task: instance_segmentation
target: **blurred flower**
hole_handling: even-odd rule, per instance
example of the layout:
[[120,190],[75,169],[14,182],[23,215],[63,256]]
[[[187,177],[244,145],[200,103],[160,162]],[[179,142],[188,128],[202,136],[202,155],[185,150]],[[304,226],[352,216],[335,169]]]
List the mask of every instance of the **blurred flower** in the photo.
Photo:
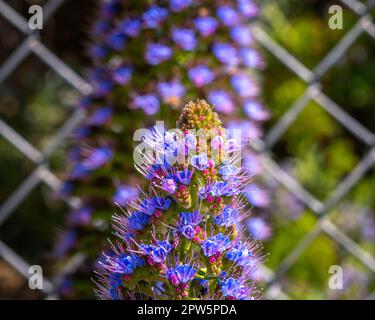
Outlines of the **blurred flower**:
[[215,109],[220,112],[227,114],[231,113],[234,109],[234,104],[230,96],[226,91],[222,90],[213,90],[209,92],[208,97],[208,101],[215,106]]
[[184,28],[174,28],[172,31],[172,38],[182,49],[187,51],[191,51],[196,47],[197,43],[197,41],[193,30],[188,29]]
[[148,63],[152,65],[157,65],[169,59],[172,55],[172,49],[167,46],[160,44],[154,43],[152,43],[147,45],[146,51],[145,58]]
[[213,71],[208,68],[208,67],[203,65],[199,65],[189,70],[188,73],[190,79],[197,87],[201,87],[206,85],[210,83],[214,80],[214,75]]

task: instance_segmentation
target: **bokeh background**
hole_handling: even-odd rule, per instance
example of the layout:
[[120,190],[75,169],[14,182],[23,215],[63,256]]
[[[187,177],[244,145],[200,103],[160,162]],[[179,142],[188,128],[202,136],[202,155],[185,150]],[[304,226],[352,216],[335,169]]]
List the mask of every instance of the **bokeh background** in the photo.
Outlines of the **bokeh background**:
[[[263,11],[253,32],[267,64],[262,74],[264,99],[272,117],[266,122],[263,137],[252,144],[261,159],[263,183],[267,185],[270,206],[266,208],[255,208],[254,212],[268,224],[262,227],[265,233],[272,232],[264,241],[266,260],[258,275],[264,287],[265,299],[375,299],[375,212],[375,134],[375,26],[372,21],[375,14],[374,1],[277,0],[264,0],[259,3]],[[50,253],[69,206],[74,199],[63,198],[57,194],[64,172],[64,158],[68,149],[68,128],[82,117],[74,107],[79,95],[87,90],[83,76],[92,63],[87,57],[88,31],[95,12],[97,1],[39,1],[9,0],[0,3],[0,298],[59,298],[59,292],[55,290],[61,283],[64,274],[74,269],[80,258],[58,271],[51,267]],[[23,18],[28,18],[28,7],[33,4],[45,5],[45,29],[39,34],[33,34],[25,27]],[[42,265],[46,277],[45,290],[40,292],[27,289],[28,265]],[[328,27],[329,5],[340,5],[343,9],[344,29],[332,30]],[[344,290],[331,290],[328,286],[331,265],[339,265],[343,268]]]

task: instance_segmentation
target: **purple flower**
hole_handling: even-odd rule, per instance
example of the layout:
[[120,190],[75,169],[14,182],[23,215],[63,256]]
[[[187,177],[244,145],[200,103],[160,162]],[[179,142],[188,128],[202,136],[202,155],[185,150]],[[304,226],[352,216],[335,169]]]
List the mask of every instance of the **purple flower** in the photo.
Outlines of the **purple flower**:
[[239,26],[235,26],[231,28],[230,33],[231,38],[237,43],[240,45],[245,46],[251,45],[254,42],[253,37],[249,27],[240,25]]
[[211,257],[211,256],[223,251],[227,249],[231,242],[228,236],[226,236],[222,233],[218,233],[218,234],[209,238],[201,243],[201,247],[205,256],[207,257]]
[[164,8],[160,7],[156,5],[152,5],[143,15],[143,19],[146,27],[153,29],[156,28],[167,18],[168,14],[168,10]]
[[110,19],[118,13],[120,9],[119,3],[117,1],[113,1],[109,2],[104,2],[100,9],[100,16],[106,19]]
[[97,44],[90,48],[90,54],[94,61],[95,60],[101,60],[106,58],[109,52],[107,47],[105,45],[101,44]]
[[111,120],[113,113],[113,109],[110,107],[103,107],[94,111],[94,113],[90,116],[89,121],[88,121],[91,126],[100,126],[106,123]]
[[142,230],[146,227],[145,226],[149,224],[150,220],[150,216],[144,213],[139,211],[135,211],[129,216],[128,221],[131,229],[136,230]]
[[167,241],[157,241],[157,245],[147,245],[143,244],[140,246],[143,253],[149,257],[153,263],[163,263],[166,259],[169,253],[172,249],[172,245]]
[[70,230],[60,233],[58,236],[55,248],[53,253],[55,257],[61,257],[63,256],[76,244],[77,240],[77,235],[75,231],[76,230]]
[[154,43],[150,43],[152,44],[148,44],[146,49],[145,58],[148,63],[152,65],[157,65],[169,59],[172,55],[172,51],[170,47],[160,44]]
[[244,139],[259,139],[262,135],[262,133],[259,127],[252,121],[232,121],[228,123],[227,128],[228,130],[229,128],[229,132],[232,130],[241,130],[241,137]]
[[185,237],[190,240],[193,239],[196,233],[196,232],[195,228],[191,225],[184,225],[182,224],[178,226],[177,230]]
[[93,27],[91,33],[96,37],[101,37],[105,35],[111,28],[111,26],[109,22],[104,20],[99,20],[101,21],[96,22]]
[[191,159],[191,163],[193,167],[200,171],[206,169],[208,166],[208,158],[206,154],[200,154],[202,155],[197,155],[192,157]]
[[197,44],[197,40],[196,38],[193,30],[184,28],[174,28],[172,31],[172,38],[183,50],[187,51],[191,51],[195,48]]
[[225,43],[218,43],[214,44],[212,49],[215,56],[221,63],[231,66],[236,66],[239,64],[240,60],[239,55],[236,48],[233,46],[229,44]]
[[186,225],[197,226],[201,221],[201,217],[200,212],[196,210],[197,211],[191,212],[180,212],[179,215],[178,220],[180,225]]
[[112,158],[113,154],[112,150],[106,147],[102,147],[100,148],[92,149],[89,156],[82,162],[82,165],[89,170],[94,170],[99,168],[103,166]]
[[177,267],[168,269],[166,272],[166,277],[170,283],[174,286],[178,286],[182,283],[184,284],[191,281],[194,277],[196,273],[196,270],[192,266],[185,264],[187,265],[181,265]]
[[117,84],[122,85],[128,84],[131,79],[132,75],[132,70],[130,67],[126,66],[122,66],[117,68],[112,72],[113,81],[114,80]]
[[243,266],[251,264],[251,260],[250,259],[253,255],[252,253],[245,244],[240,241],[239,241],[234,244],[234,246],[229,249],[226,254],[226,258],[229,260],[234,262],[241,266]]
[[120,254],[115,260],[113,267],[113,272],[123,274],[132,274],[136,268],[143,266],[145,264],[141,257],[133,253],[131,254]]
[[263,105],[258,102],[254,101],[246,101],[243,107],[244,111],[248,117],[256,121],[264,121],[268,119],[269,117],[269,113],[263,106]]
[[256,68],[258,69],[263,68],[264,65],[264,61],[261,56],[255,49],[249,48],[241,48],[240,53],[241,58],[243,63],[246,67],[252,68]]
[[168,193],[173,194],[175,193],[177,189],[177,185],[175,181],[172,179],[163,179],[162,184],[162,189]]
[[108,45],[113,49],[119,51],[123,50],[126,42],[126,37],[120,30],[116,30],[110,34],[107,40]]
[[185,93],[185,88],[180,82],[176,81],[171,81],[173,82],[163,82],[159,83],[157,87],[158,91],[161,96],[164,103],[172,104],[177,106],[181,98]]
[[232,278],[228,278],[223,281],[221,281],[220,286],[221,291],[224,296],[229,298],[233,298],[238,300],[242,300],[247,299],[251,296],[251,290],[247,286],[243,285],[239,279]]
[[159,109],[160,104],[158,99],[155,95],[149,94],[145,95],[143,95],[137,96],[133,99],[132,104],[135,108],[139,108],[143,109],[146,114],[151,115],[155,114]]
[[249,76],[246,74],[242,73],[240,74],[235,74],[231,79],[231,83],[234,89],[240,96],[245,98],[257,96],[259,93],[259,87],[257,83]]
[[184,170],[178,171],[177,170],[176,176],[175,174],[177,180],[181,183],[185,185],[188,185],[190,182],[191,178],[193,174],[193,171],[187,169],[187,166]]
[[172,203],[171,198],[167,197],[166,198],[158,197],[154,197],[152,200],[152,206],[153,204],[154,208],[159,209],[164,211],[168,210],[171,204]]
[[255,184],[251,184],[246,188],[244,193],[250,203],[258,207],[266,207],[268,206],[270,201],[268,193],[264,190],[262,190],[259,186]]
[[221,211],[223,212],[219,215],[214,217],[214,221],[218,226],[222,226],[227,227],[231,226],[237,223],[239,215],[238,209],[228,206],[227,206]]
[[136,188],[124,185],[119,185],[121,186],[118,186],[115,193],[113,197],[113,202],[117,203],[120,206],[124,207],[129,202],[135,199],[139,194],[139,190]]
[[200,65],[193,68],[188,71],[188,75],[191,81],[198,87],[202,87],[209,84],[210,83],[214,80],[214,72],[206,66],[204,65]]
[[96,96],[101,97],[106,96],[111,92],[113,88],[113,84],[111,80],[107,79],[100,79],[99,81],[95,82],[94,87],[94,91]]
[[126,35],[133,38],[138,36],[140,32],[142,24],[140,23],[142,22],[136,19],[128,19],[126,20],[121,22],[119,27],[122,32]]
[[232,26],[238,24],[240,20],[240,18],[236,10],[232,7],[228,5],[224,5],[219,7],[216,12],[218,17],[225,26]]
[[84,207],[69,213],[69,214],[67,218],[68,223],[75,226],[85,226],[90,224],[91,223],[92,215],[92,208],[88,207]]
[[253,0],[237,0],[238,6],[240,11],[242,15],[248,18],[252,18],[258,15],[259,10],[256,4],[255,4]]
[[208,99],[210,103],[214,105],[214,107],[216,110],[225,114],[228,114],[234,111],[234,104],[230,96],[226,91],[222,90],[213,90],[208,93]]
[[175,12],[179,12],[191,5],[193,1],[191,0],[169,0],[169,5],[171,10]]
[[255,239],[260,240],[266,240],[270,237],[271,233],[271,229],[267,223],[261,218],[257,217],[252,217],[246,221],[246,225],[247,229],[249,232]]
[[222,176],[223,180],[227,180],[238,174],[239,170],[240,169],[232,165],[224,165],[219,169],[218,173]]
[[216,31],[218,24],[217,20],[212,17],[199,17],[195,19],[195,26],[199,33],[204,37],[210,36],[211,35]]

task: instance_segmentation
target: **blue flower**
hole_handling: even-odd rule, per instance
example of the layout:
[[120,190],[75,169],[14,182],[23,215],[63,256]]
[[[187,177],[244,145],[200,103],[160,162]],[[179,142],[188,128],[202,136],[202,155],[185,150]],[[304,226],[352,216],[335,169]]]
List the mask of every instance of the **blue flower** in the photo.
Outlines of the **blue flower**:
[[198,196],[203,200],[207,198],[209,195],[211,191],[211,186],[210,184],[205,186],[204,186],[200,188],[198,192]]
[[157,65],[167,60],[172,56],[172,52],[171,48],[165,45],[154,43],[150,43],[152,44],[148,44],[146,49],[145,58],[148,63],[152,65]]
[[132,77],[132,70],[130,67],[126,66],[122,66],[120,67],[115,69],[112,73],[113,80],[118,84],[121,85],[123,85],[128,84]]
[[69,214],[67,218],[68,223],[75,226],[83,226],[88,225],[91,223],[92,215],[92,208],[88,207],[84,207],[77,210],[75,210],[70,213]]
[[248,18],[252,18],[258,15],[259,10],[257,6],[254,2],[253,0],[237,0],[238,6],[240,11],[242,15]]
[[218,171],[218,173],[222,176],[223,180],[227,180],[238,174],[239,170],[240,169],[235,166],[231,165],[223,165]]
[[269,118],[269,114],[262,104],[256,101],[245,101],[244,105],[243,106],[244,111],[248,117],[256,121],[263,121],[268,119]]
[[217,20],[212,17],[199,17],[195,19],[195,26],[198,31],[202,36],[206,37],[211,35],[216,31],[218,24]]
[[240,241],[237,241],[234,246],[228,250],[225,257],[229,260],[234,262],[241,266],[243,266],[251,264],[251,260],[250,259],[253,255],[251,251],[249,251],[249,250],[245,244]]
[[244,193],[250,203],[258,207],[266,207],[268,206],[270,201],[268,193],[264,190],[259,187],[258,185],[254,183],[250,185],[245,189]]
[[154,200],[146,199],[144,199],[140,202],[139,207],[139,211],[144,213],[150,216],[152,216],[153,215],[156,208],[154,202]]
[[169,2],[170,8],[172,11],[179,12],[191,5],[193,1],[191,0],[170,0]]
[[203,170],[207,168],[208,166],[208,162],[209,162],[208,158],[206,154],[200,154],[202,155],[197,155],[192,157],[191,159],[191,163],[193,167],[194,167],[198,170]]
[[106,58],[109,52],[108,48],[104,45],[102,44],[98,44],[91,47],[90,52],[90,54],[94,61],[95,60],[101,60]]
[[193,30],[184,28],[174,28],[172,31],[172,38],[182,49],[187,51],[191,51],[195,48],[197,44],[197,40],[196,38]]
[[88,121],[91,126],[100,126],[106,123],[112,118],[113,110],[111,107],[103,107],[94,111],[94,112],[90,117]]
[[136,268],[143,266],[145,264],[141,257],[133,253],[131,254],[120,254],[116,259],[114,265],[114,272],[116,272],[122,274],[132,274]]
[[249,76],[247,74],[241,73],[242,74],[237,74],[233,75],[231,79],[231,83],[234,89],[240,96],[245,98],[248,97],[253,97],[258,95],[259,93],[259,88],[257,83]]
[[197,210],[193,212],[180,212],[179,215],[179,224],[184,225],[188,225],[197,226],[201,221],[201,216],[199,212]]
[[143,15],[143,19],[146,27],[151,28],[156,28],[167,18],[168,14],[168,10],[164,8],[160,7],[156,5],[152,5]]
[[95,36],[101,37],[105,35],[111,28],[111,26],[109,22],[104,20],[99,20],[101,21],[96,22],[93,27],[91,33]]
[[214,54],[217,59],[222,63],[231,66],[236,66],[239,64],[240,60],[239,54],[236,48],[233,46],[229,44],[225,43],[215,43],[212,48]]
[[204,65],[200,65],[193,68],[188,71],[188,75],[191,81],[198,87],[202,87],[209,84],[210,83],[214,80],[214,72],[206,66]]
[[157,209],[163,210],[164,211],[168,210],[172,202],[170,197],[163,198],[159,197],[154,197],[152,200],[152,205]]
[[253,37],[249,27],[247,26],[233,26],[230,31],[230,35],[233,40],[240,45],[245,46],[247,46],[253,43]]
[[120,51],[125,48],[124,47],[126,42],[126,37],[120,30],[116,30],[110,34],[107,40],[108,45],[115,50]]
[[250,68],[262,68],[264,64],[264,62],[260,54],[255,49],[251,48],[241,48],[240,50],[240,54],[242,61],[242,63],[246,66]]
[[172,245],[167,241],[161,241],[163,242],[158,241],[156,245],[147,245],[143,244],[140,246],[145,255],[149,256],[152,260],[153,262],[158,263],[163,263],[166,259],[169,253],[172,249]]
[[238,209],[228,206],[227,206],[221,211],[223,212],[219,215],[214,217],[213,222],[219,226],[223,226],[227,227],[236,224],[238,220],[238,216],[239,214]]
[[91,151],[89,156],[82,162],[82,166],[88,170],[94,170],[99,168],[106,164],[112,157],[114,152],[110,149],[106,147],[102,147],[100,148],[96,148],[92,150]]
[[150,220],[150,216],[144,213],[139,211],[136,211],[132,213],[132,214],[128,219],[131,229],[136,230],[142,230],[146,227],[145,226],[149,224]]
[[190,240],[193,239],[196,233],[196,232],[195,228],[191,225],[179,225],[177,229],[183,236]]
[[186,264],[187,265],[181,265],[175,268],[171,268],[166,271],[166,277],[170,282],[173,286],[177,286],[182,283],[184,284],[191,281],[194,277],[196,273],[196,272],[195,268],[191,266]]
[[174,104],[178,104],[181,98],[185,93],[185,87],[178,81],[174,81],[170,82],[163,82],[159,83],[157,87],[158,91],[161,96],[163,101],[166,103]]
[[213,104],[216,110],[223,113],[228,114],[234,111],[234,103],[231,97],[226,91],[222,90],[213,90],[208,93],[208,101],[212,104]]
[[121,31],[125,34],[130,37],[137,37],[139,34],[142,26],[141,21],[140,21],[136,19],[129,19],[122,22],[121,23],[119,27]]
[[215,253],[221,252],[227,249],[231,242],[228,236],[226,236],[222,233],[218,233],[218,234],[209,238],[201,243],[201,247],[205,256],[208,257],[212,257],[210,256],[217,254]]
[[220,287],[222,294],[226,297],[235,298],[233,299],[241,300],[250,298],[251,290],[242,284],[242,283],[239,279],[229,278],[220,282]]
[[120,206],[126,206],[126,204],[130,201],[134,200],[138,195],[140,191],[136,188],[124,185],[120,185],[122,186],[117,187],[115,194],[113,197],[113,202],[117,203]]
[[257,217],[252,217],[246,221],[246,225],[247,229],[249,232],[255,239],[260,240],[266,240],[270,237],[271,233],[271,229],[269,225],[264,221],[264,219]]
[[169,179],[163,179],[161,188],[168,193],[173,194],[175,193],[177,189],[177,185],[174,179]]
[[218,17],[225,26],[232,26],[238,24],[240,20],[240,18],[237,11],[232,7],[228,5],[223,5],[225,6],[221,6],[218,8],[216,13]]
[[139,108],[143,109],[146,114],[151,115],[155,114],[159,109],[160,105],[158,98],[155,95],[149,94],[145,95],[141,95],[137,96],[133,99],[132,103],[135,108]]
[[177,171],[176,175],[175,173],[176,180],[185,185],[188,185],[190,182],[191,178],[193,174],[193,171],[189,170],[186,167],[185,169],[181,171]]

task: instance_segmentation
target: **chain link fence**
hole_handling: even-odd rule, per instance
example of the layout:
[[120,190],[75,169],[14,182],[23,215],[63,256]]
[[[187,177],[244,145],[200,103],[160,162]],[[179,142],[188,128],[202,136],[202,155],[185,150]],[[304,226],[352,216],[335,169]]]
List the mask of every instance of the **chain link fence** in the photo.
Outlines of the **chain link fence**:
[[[375,0],[370,0],[365,4],[356,0],[340,0],[358,16],[357,22],[313,70],[309,69],[266,33],[261,23],[254,26],[254,34],[257,41],[277,59],[308,85],[303,94],[288,110],[262,140],[254,141],[252,146],[259,154],[265,173],[277,181],[315,213],[318,217],[316,225],[285,258],[274,272],[266,268],[263,269],[268,284],[265,291],[266,297],[272,299],[288,299],[289,297],[283,292],[280,280],[296,262],[306,249],[321,233],[324,233],[364,264],[370,270],[375,273],[375,258],[368,253],[338,228],[330,219],[329,212],[366,174],[375,165],[375,134],[367,129],[324,93],[320,81],[325,74],[346,54],[350,46],[365,32],[375,40],[375,26],[368,11],[375,7]],[[304,109],[312,100],[325,110],[348,130],[368,146],[368,153],[344,179],[323,203],[302,187],[301,183],[279,166],[270,155],[271,148],[277,145],[281,137]],[[58,190],[62,182],[49,168],[49,159],[85,117],[84,110],[78,109],[67,119],[62,127],[58,129],[49,145],[43,150],[38,150],[13,128],[0,119],[0,135],[35,164],[34,170],[0,206],[0,226],[8,219],[38,185],[45,184],[54,192]],[[30,29],[25,18],[4,1],[0,0],[0,15],[23,34],[24,39],[5,61],[0,61],[0,84],[10,76],[28,56],[33,55],[37,57],[81,94],[89,94],[93,87],[43,44],[39,32]],[[82,264],[85,258],[83,255],[76,255],[57,275],[50,279],[45,279],[43,292],[46,298],[58,298],[56,290],[66,274],[72,272]],[[30,265],[17,253],[0,240],[0,256],[27,279],[31,276],[28,272]],[[44,22],[56,13],[67,0],[50,0],[43,6]],[[63,198],[69,206],[76,207],[79,203],[79,199]],[[375,292],[368,297],[375,297]]]

